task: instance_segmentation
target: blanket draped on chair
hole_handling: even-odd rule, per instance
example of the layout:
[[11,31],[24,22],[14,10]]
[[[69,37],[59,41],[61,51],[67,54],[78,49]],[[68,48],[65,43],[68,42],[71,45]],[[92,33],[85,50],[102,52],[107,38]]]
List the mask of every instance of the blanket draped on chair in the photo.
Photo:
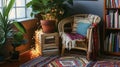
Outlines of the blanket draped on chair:
[[63,38],[62,43],[65,44],[65,47],[70,50],[70,49],[75,47],[76,45],[76,40],[78,40],[83,39],[81,40],[85,39],[85,37],[77,33],[63,33],[62,36],[62,40]]

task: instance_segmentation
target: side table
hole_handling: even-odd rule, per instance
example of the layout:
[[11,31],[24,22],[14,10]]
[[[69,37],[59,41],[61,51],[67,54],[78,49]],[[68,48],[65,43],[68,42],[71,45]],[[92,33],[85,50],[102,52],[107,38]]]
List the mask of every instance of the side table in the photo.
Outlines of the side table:
[[35,34],[38,34],[38,40],[37,40],[41,48],[41,51],[43,56],[54,55],[58,55],[59,53],[59,37],[57,32],[53,33],[43,33],[42,30],[37,30],[37,33]]

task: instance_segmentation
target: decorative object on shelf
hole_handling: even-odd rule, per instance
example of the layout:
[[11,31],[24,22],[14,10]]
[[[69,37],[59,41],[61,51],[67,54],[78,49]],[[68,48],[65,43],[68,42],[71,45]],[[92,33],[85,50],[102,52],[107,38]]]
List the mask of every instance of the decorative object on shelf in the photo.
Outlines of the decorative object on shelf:
[[[56,21],[56,22],[49,22],[49,24],[51,23],[51,25],[48,25],[47,27],[50,26],[50,28],[53,23],[57,25],[57,22],[58,21],[62,18],[65,17],[66,13],[67,15],[66,9],[68,9],[69,8],[67,4],[73,5],[71,4],[73,4],[73,0],[33,0],[26,4],[27,7],[30,7],[31,5],[32,9],[31,16],[36,15],[37,15],[41,16],[44,21],[47,20],[45,21],[52,20]],[[53,27],[56,29],[57,27],[56,25],[56,28],[53,24],[52,28]],[[50,33],[51,32],[49,31],[47,32],[47,30],[45,33]],[[52,32],[55,31],[53,28],[53,31],[50,31]],[[48,23],[45,22],[45,24],[48,24]],[[42,27],[43,29],[43,26]],[[44,29],[43,30],[44,32]]]

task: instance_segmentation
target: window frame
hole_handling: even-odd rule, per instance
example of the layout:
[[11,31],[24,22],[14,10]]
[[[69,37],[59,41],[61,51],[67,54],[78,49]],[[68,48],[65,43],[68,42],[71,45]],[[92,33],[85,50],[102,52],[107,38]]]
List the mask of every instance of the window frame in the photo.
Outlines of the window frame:
[[[18,20],[23,19],[34,18],[32,17],[27,13],[32,13],[28,11],[30,10],[27,9],[29,9],[33,10],[31,8],[27,8],[26,6],[27,2],[30,2],[28,0],[24,0],[25,4],[24,2],[24,6],[17,6],[16,4],[17,0],[15,3],[15,7],[14,5],[12,9],[16,10],[15,11],[14,15],[15,14],[14,16],[16,17],[10,18],[10,20]],[[19,19],[17,12],[18,12],[17,9],[20,8],[21,8],[25,10],[25,14],[24,17],[20,17]],[[1,0],[1,4],[0,9],[2,9],[4,4],[3,1],[4,0]],[[32,0],[30,0],[30,1],[31,1]],[[9,15],[9,17],[10,17],[10,16]]]

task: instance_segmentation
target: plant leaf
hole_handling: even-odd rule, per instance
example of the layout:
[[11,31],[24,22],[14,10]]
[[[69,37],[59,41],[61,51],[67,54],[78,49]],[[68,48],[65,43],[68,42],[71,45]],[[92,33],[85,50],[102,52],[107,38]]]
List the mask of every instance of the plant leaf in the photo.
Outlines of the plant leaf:
[[22,23],[15,21],[13,23],[20,32],[25,33],[26,33],[26,30],[22,24]]
[[32,2],[33,1],[31,1],[27,3],[26,6],[27,8],[31,6]]
[[19,32],[16,32],[14,35],[14,37],[15,41],[19,41],[23,40],[23,33]]
[[7,7],[6,6],[5,16],[9,16],[8,15],[15,2],[15,0],[10,0],[10,1]]
[[0,14],[0,24],[2,24],[3,18],[1,11]]

